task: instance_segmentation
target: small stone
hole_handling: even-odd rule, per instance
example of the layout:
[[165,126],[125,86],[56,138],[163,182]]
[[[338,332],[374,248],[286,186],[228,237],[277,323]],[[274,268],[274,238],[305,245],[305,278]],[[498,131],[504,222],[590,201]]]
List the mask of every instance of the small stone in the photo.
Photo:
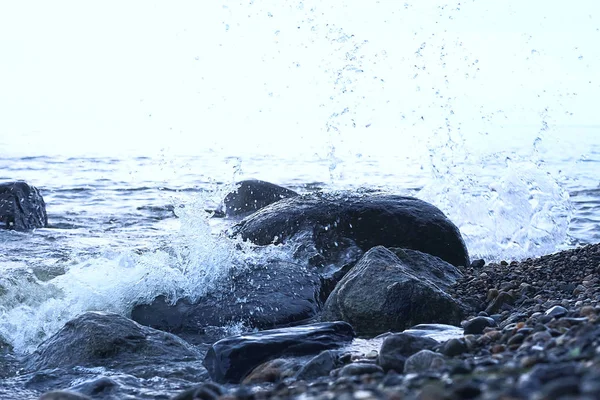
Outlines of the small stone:
[[430,350],[421,350],[408,358],[405,363],[404,370],[404,374],[413,373],[421,373],[433,370],[438,370],[445,366],[445,360],[443,356]]
[[353,363],[345,366],[340,370],[339,375],[342,376],[358,376],[367,374],[380,373],[384,373],[383,369],[379,366],[374,364],[368,363]]
[[579,378],[572,376],[567,376],[558,378],[547,383],[543,388],[541,392],[542,398],[547,399],[558,399],[564,396],[575,396],[579,394]]
[[485,260],[481,259],[476,259],[471,262],[470,267],[474,269],[478,269],[484,267],[485,265]]
[[[486,297],[486,301],[488,301],[488,302],[494,299],[498,296],[499,292],[498,289],[492,288],[493,289],[489,289]],[[489,315],[490,314],[486,312],[486,314],[487,314]]]
[[520,334],[516,334],[510,338],[507,343],[510,346],[516,345],[520,345],[524,340],[524,335]]
[[467,382],[459,384],[454,387],[453,392],[456,397],[460,399],[473,399],[479,396],[482,392],[475,382]]
[[556,318],[560,318],[564,316],[568,313],[567,309],[561,306],[554,306],[552,307],[546,311],[544,315],[547,316]]
[[480,278],[484,279],[488,278],[488,274],[486,272],[482,272],[479,276]]
[[441,353],[449,357],[453,357],[464,353],[468,351],[467,345],[464,340],[454,338],[449,340],[442,344],[441,349],[440,348]]
[[496,354],[504,352],[506,350],[506,346],[501,344],[497,344],[493,346],[492,347],[491,352],[494,354]]
[[500,265],[505,266],[509,265],[508,264],[508,262],[504,260],[503,259],[500,263]]
[[584,285],[579,285],[575,287],[572,294],[575,296],[576,296],[582,293],[585,293],[587,289],[586,288]]
[[493,327],[497,326],[496,322],[493,318],[480,316],[471,319],[463,323],[464,334],[481,334],[485,328],[489,327]]
[[580,310],[580,315],[588,317],[596,314],[594,307],[590,306],[582,306]]

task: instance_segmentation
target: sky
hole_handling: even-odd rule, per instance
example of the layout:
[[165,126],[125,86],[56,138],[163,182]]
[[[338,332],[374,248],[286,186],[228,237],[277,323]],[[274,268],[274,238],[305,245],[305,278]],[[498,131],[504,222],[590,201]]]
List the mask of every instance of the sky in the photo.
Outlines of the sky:
[[600,4],[595,0],[578,0],[568,3],[553,0],[455,1],[420,0],[416,1],[256,1],[207,2],[111,1],[40,1],[0,2],[0,155],[60,153],[83,155],[133,153],[148,155],[167,149],[176,153],[192,154],[207,151],[271,153],[326,152],[333,146],[342,151],[377,155],[410,150],[410,144],[458,137],[481,146],[501,146],[508,135],[527,136],[527,144],[547,128],[558,133],[561,126],[600,126],[597,104],[600,85]]

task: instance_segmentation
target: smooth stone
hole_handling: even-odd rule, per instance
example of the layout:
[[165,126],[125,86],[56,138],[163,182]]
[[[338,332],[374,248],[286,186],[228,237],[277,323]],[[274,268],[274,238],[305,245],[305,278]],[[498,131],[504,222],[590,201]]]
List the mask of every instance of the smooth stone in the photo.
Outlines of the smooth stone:
[[328,376],[332,370],[340,366],[342,362],[337,351],[330,350],[326,350],[311,359],[301,368],[297,374],[297,379],[309,381],[324,376]]
[[117,314],[102,312],[87,312],[68,322],[55,334],[44,342],[31,354],[26,357],[26,364],[29,369],[36,370],[75,366],[90,367],[98,367],[102,366],[120,368],[141,364],[189,361],[200,359],[200,352],[177,336],[140,325],[135,322]]
[[223,203],[224,212],[226,216],[237,216],[246,215],[285,198],[299,196],[296,192],[269,182],[258,180],[245,180],[236,183],[237,188],[225,196]]
[[48,219],[44,200],[37,188],[22,181],[16,181],[18,182],[0,183],[0,229],[5,229],[21,231],[29,231],[38,228],[43,228],[48,226]]
[[325,350],[339,347],[351,341],[355,335],[351,326],[344,322],[323,323],[270,330],[222,339],[211,346],[205,358],[203,363],[212,379],[219,383],[238,383],[252,370],[257,366],[269,360],[286,356],[300,356],[314,354]]
[[181,299],[173,306],[162,296],[157,297],[151,304],[134,306],[130,317],[141,324],[165,331],[180,334],[192,343],[203,342],[213,342],[225,336],[225,332],[221,327],[242,323],[246,329],[270,329],[288,325],[314,317],[321,310],[320,291],[321,281],[316,272],[297,264],[281,261],[269,261],[265,265],[254,266],[230,272],[230,276],[220,283],[218,292],[212,292],[193,303],[186,299]]
[[559,318],[563,317],[567,315],[568,311],[567,309],[561,306],[556,305],[547,310],[544,314],[546,316],[555,318]]
[[504,305],[512,305],[514,302],[514,298],[509,293],[501,291],[492,301],[485,310],[486,313],[490,314],[495,314],[501,310]]
[[476,259],[471,262],[470,267],[474,269],[479,269],[485,266],[485,260],[481,259]]
[[456,339],[451,339],[443,343],[440,349],[441,353],[449,357],[457,356],[467,352],[468,348],[466,344],[464,339],[460,339],[454,338]]
[[462,325],[464,330],[464,334],[482,334],[485,328],[490,327],[496,327],[498,326],[496,322],[493,318],[481,316],[478,316],[467,321]]
[[408,327],[421,323],[439,323],[458,324],[462,316],[462,308],[453,298],[441,289],[450,285],[460,276],[457,268],[436,257],[413,250],[403,250],[397,249],[393,252],[381,246],[377,246],[366,253],[338,284],[325,303],[321,317],[323,321],[343,320],[349,322],[360,336],[373,336],[390,331],[401,331]]
[[455,266],[469,266],[468,252],[458,228],[436,207],[419,199],[394,195],[371,195],[343,192],[336,194],[327,194],[315,193],[284,199],[263,208],[243,220],[232,229],[232,233],[259,245],[278,244],[293,239],[297,239],[311,247],[325,260],[339,260],[349,247],[356,246],[365,252],[378,245],[392,247],[413,249],[436,256]]
[[402,372],[407,358],[423,349],[429,350],[436,346],[438,342],[430,338],[423,337],[419,337],[404,333],[390,335],[386,337],[383,342],[379,352],[378,363],[385,371],[394,370],[397,372]]
[[441,354],[425,349],[412,355],[406,359],[404,367],[404,374],[413,373],[421,373],[429,371],[435,371],[439,370],[445,366],[445,358]]
[[367,374],[382,373],[384,372],[382,368],[376,364],[355,362],[355,363],[349,364],[343,367],[339,372],[339,376],[358,376]]

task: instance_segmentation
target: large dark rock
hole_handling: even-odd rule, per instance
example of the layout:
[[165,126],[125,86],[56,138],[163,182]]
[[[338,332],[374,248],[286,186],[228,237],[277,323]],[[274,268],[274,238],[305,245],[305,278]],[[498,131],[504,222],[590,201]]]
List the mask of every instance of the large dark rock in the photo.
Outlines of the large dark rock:
[[163,365],[168,362],[180,362],[198,360],[202,355],[193,347],[174,335],[143,326],[117,314],[101,312],[87,312],[66,323],[61,330],[40,345],[36,351],[27,357],[26,364],[29,369],[36,370],[76,366],[91,367],[97,367],[102,366],[122,369],[130,366],[142,364],[159,364]]
[[294,197],[299,194],[289,189],[265,181],[257,180],[245,180],[237,183],[237,188],[225,196],[223,203],[224,212],[226,216],[235,216],[246,215],[254,212],[268,205],[285,198]]
[[253,369],[266,361],[285,356],[300,356],[318,353],[324,350],[338,347],[352,340],[354,336],[354,332],[351,326],[344,322],[332,322],[315,324],[296,327],[264,331],[240,336],[235,336],[223,339],[212,345],[204,360],[204,364],[213,380],[220,383],[238,383]]
[[395,249],[395,253],[379,245],[366,253],[338,284],[327,300],[322,313],[322,320],[344,320],[351,324],[359,335],[371,336],[390,331],[400,331],[408,327],[421,323],[439,323],[458,324],[462,316],[461,306],[443,290],[456,281],[460,274],[457,268],[436,257],[413,250]]
[[28,231],[37,228],[42,228],[48,226],[48,220],[44,201],[38,189],[21,181],[0,184],[0,229],[8,229],[20,231]]
[[261,209],[246,218],[233,228],[232,233],[259,245],[283,243],[291,239],[301,238],[301,242],[315,247],[317,255],[326,260],[338,260],[343,253],[354,245],[364,252],[378,245],[412,249],[437,256],[455,266],[469,266],[468,252],[458,229],[437,207],[416,198],[391,195],[360,195],[348,193],[341,193],[335,195],[313,194],[284,199]]
[[155,299],[152,304],[136,306],[132,312],[132,319],[144,325],[179,334],[183,333],[186,338],[192,342],[203,341],[212,342],[227,335],[221,327],[242,323],[246,329],[266,329],[285,326],[314,317],[321,308],[321,303],[319,299],[320,279],[315,270],[292,263],[280,261],[272,261],[260,266],[255,266],[233,271],[228,279],[221,283],[217,292],[212,292],[193,303],[186,299],[179,300],[175,305],[168,304],[162,296]]

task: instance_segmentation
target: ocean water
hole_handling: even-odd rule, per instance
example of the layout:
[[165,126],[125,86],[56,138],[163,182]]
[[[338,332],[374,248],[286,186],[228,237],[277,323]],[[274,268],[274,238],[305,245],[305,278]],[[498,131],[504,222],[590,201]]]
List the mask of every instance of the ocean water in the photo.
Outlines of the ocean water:
[[[19,43],[31,50],[31,61],[10,50],[5,61],[15,72],[8,88],[12,101],[0,103],[0,181],[24,180],[38,187],[46,200],[50,227],[25,233],[0,230],[0,336],[25,355],[77,315],[90,309],[129,314],[133,306],[165,293],[172,299],[197,296],[219,286],[219,278],[231,268],[257,255],[221,232],[232,223],[214,218],[205,210],[214,209],[239,179],[264,179],[301,192],[368,189],[416,196],[439,206],[461,230],[471,256],[489,261],[523,259],[600,241],[600,121],[594,108],[600,86],[600,54],[596,45],[600,29],[594,2],[561,8],[534,1],[523,4],[513,1],[504,5],[374,2],[368,9],[352,1],[337,1],[326,6],[314,1],[265,2],[207,5],[184,4],[174,7],[136,5],[122,10],[104,47],[94,32],[95,19],[78,8],[80,23],[64,20],[65,32],[52,30],[41,41],[15,26]],[[72,66],[95,77],[67,78]],[[272,247],[270,256],[289,257],[289,249]],[[113,67],[115,56],[126,61],[119,70]],[[22,64],[36,69],[32,76],[21,70]],[[126,30],[136,20],[138,35]],[[67,49],[71,44],[82,50],[76,55]],[[77,27],[80,39],[68,33]],[[147,19],[134,18],[142,11]]]

